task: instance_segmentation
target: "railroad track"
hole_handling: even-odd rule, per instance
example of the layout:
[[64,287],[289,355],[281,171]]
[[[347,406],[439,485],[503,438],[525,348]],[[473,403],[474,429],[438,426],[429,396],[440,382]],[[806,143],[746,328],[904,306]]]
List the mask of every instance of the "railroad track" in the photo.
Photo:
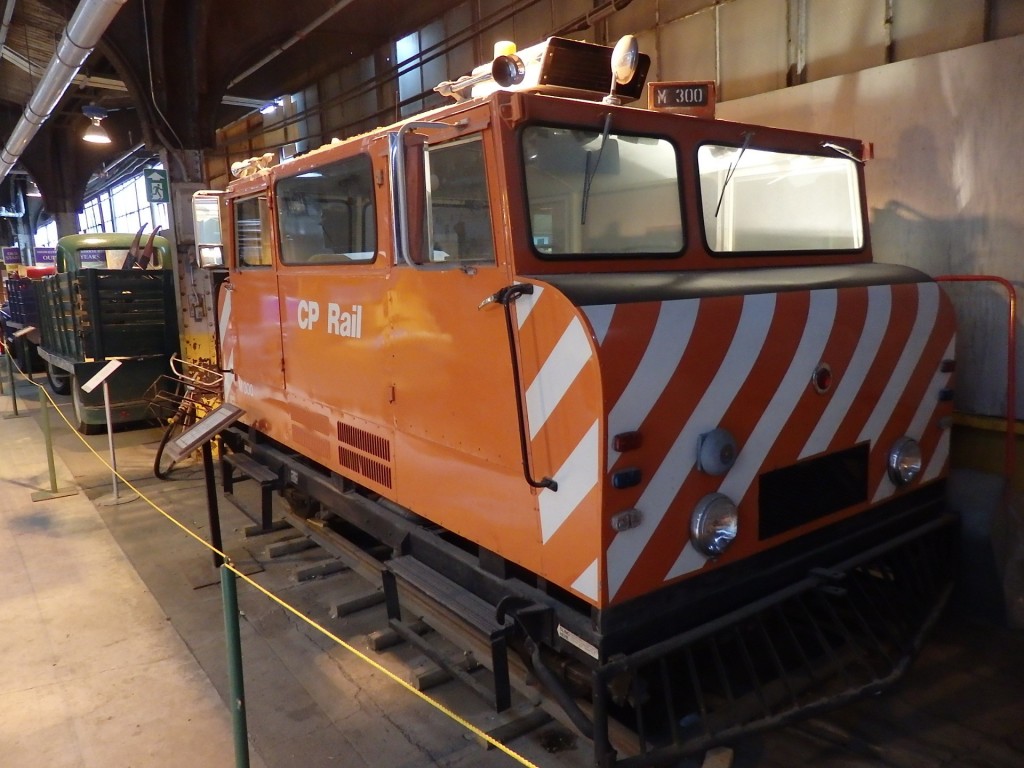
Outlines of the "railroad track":
[[[489,667],[481,662],[490,652],[477,634],[430,601],[403,591],[401,621],[389,616],[380,577],[383,552],[378,548],[362,549],[336,533],[322,521],[297,515],[275,494],[274,509],[275,519],[288,521],[289,527],[244,539],[242,548],[263,573],[257,578],[288,586],[280,597],[331,632],[476,727],[515,750],[525,746],[525,753],[542,756],[537,765],[573,768],[593,765],[590,743],[552,716],[557,707],[548,701],[516,654],[509,654],[513,682],[508,709],[499,713],[494,708],[495,683]],[[496,765],[516,765],[512,758],[497,754],[491,746],[452,720],[449,727],[453,737],[476,745],[480,759],[494,760]],[[305,638],[341,661],[349,654],[313,627],[292,615],[287,619]],[[248,508],[250,517],[256,520],[261,501],[258,486],[236,490],[237,506]],[[390,681],[380,681],[380,686],[398,686]]]

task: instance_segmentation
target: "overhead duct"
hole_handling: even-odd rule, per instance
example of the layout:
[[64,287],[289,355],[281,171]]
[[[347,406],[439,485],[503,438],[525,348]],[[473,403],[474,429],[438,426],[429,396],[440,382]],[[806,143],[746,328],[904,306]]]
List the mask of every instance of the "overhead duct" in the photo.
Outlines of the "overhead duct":
[[46,121],[85,61],[92,52],[102,35],[127,0],[83,0],[67,25],[55,53],[22,115],[0,154],[0,182],[9,173],[41,126]]

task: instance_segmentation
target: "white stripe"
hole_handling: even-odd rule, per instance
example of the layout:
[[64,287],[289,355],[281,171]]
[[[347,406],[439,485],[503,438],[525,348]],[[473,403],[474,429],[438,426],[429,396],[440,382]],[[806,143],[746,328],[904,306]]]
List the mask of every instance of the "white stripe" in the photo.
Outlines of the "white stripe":
[[537,435],[579,374],[592,356],[590,341],[579,317],[573,317],[571,322],[542,366],[536,377],[527,390],[525,399],[531,439]]
[[540,297],[544,290],[544,286],[538,285],[534,285],[532,294],[524,294],[515,300],[516,317],[519,329],[521,329],[536,305]]
[[665,577],[665,582],[678,576],[700,570],[707,561],[707,557],[695,549],[690,541],[687,542],[679,556]]
[[637,505],[643,516],[641,525],[629,531],[618,533],[609,545],[607,560],[609,596],[614,597],[649,541],[694,464],[698,436],[716,427],[745,381],[761,351],[774,315],[776,296],[772,294],[745,296],[739,323],[731,345],[713,380],[645,490]]
[[950,437],[950,428],[944,428],[935,450],[921,479],[922,482],[928,481],[937,477],[945,467],[949,453]]
[[[939,397],[941,390],[947,386],[952,372],[943,372],[937,368],[927,389],[907,430],[904,434],[920,441],[929,422],[933,417],[940,402]],[[873,497],[872,501],[877,502],[884,498],[892,495],[897,488],[886,472],[879,484]],[[950,358],[953,353],[955,342],[954,338],[944,352],[943,359]]]
[[595,601],[598,599],[598,561],[596,558],[572,584],[572,588],[581,594]]
[[919,361],[934,326],[938,308],[939,289],[936,283],[929,282],[918,284],[919,301],[917,315],[910,336],[894,371],[877,403],[871,416],[858,437],[857,442],[868,440],[875,443],[888,422],[897,404],[904,394],[908,381]]
[[599,346],[603,345],[605,337],[610,326],[611,321],[616,305],[614,304],[608,304],[604,305],[597,305],[582,307],[592,327],[597,345]]
[[[234,367],[234,355],[237,338],[231,346],[230,354],[225,355],[223,362],[224,370],[222,383],[225,401],[230,402],[233,394],[235,380]],[[219,320],[219,335],[223,349],[223,341],[228,338],[232,308],[232,292],[227,284],[224,288],[225,296]]]
[[[941,391],[947,387],[951,376],[951,372],[942,372],[940,367],[936,371],[916,412],[906,433],[910,437],[920,440],[938,405]],[[952,358],[955,347],[955,336],[943,353],[943,360]]]
[[[820,360],[835,321],[838,297],[834,289],[811,292],[808,316],[800,342],[788,369],[757,425],[742,446],[735,463],[718,490],[739,505],[808,386],[815,367]],[[669,580],[701,568],[705,559],[688,543],[664,578]]]
[[620,454],[613,449],[614,436],[620,433],[639,429],[668,384],[676,370],[690,339],[699,309],[699,300],[662,302],[657,322],[646,350],[630,381],[609,413],[608,422],[608,468],[610,469]]
[[889,286],[871,286],[868,290],[868,305],[866,322],[856,348],[845,371],[841,377],[821,417],[800,454],[800,459],[826,451],[856,398],[876,357],[888,328],[891,311],[891,291]]
[[836,289],[811,291],[808,316],[800,342],[788,369],[771,400],[751,434],[741,447],[734,464],[719,487],[719,492],[727,496],[738,505],[742,500],[803,394],[808,390],[815,367],[819,362],[835,321],[837,302]]
[[598,482],[598,465],[599,421],[595,421],[586,434],[553,477],[557,484],[557,492],[546,487],[540,494],[538,500],[540,516],[542,540],[545,544],[577,507]]

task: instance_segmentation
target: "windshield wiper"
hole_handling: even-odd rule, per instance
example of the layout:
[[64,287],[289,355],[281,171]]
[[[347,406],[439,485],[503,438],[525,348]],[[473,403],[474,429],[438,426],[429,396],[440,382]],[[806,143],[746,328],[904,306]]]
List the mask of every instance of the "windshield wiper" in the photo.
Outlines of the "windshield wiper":
[[824,142],[821,144],[822,148],[830,149],[843,156],[858,163],[863,165],[865,161],[852,153],[849,149],[831,142]]
[[602,155],[609,135],[610,125],[612,115],[610,112],[606,115],[601,140],[595,161],[592,166],[590,160],[592,153],[589,149],[585,154],[585,169],[582,197],[581,210],[581,226],[586,224],[587,209],[591,186],[601,160]]
[[744,140],[738,156],[735,162],[731,164],[726,174],[720,193],[716,207],[714,216],[717,218],[723,203],[725,192],[731,179],[754,135],[753,131],[743,133]]

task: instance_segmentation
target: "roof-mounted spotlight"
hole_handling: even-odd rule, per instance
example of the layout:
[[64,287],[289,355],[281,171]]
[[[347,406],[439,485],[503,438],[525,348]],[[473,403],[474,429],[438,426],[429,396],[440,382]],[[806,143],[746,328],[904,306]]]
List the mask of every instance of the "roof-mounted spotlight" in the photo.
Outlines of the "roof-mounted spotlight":
[[93,105],[87,105],[82,108],[83,113],[91,122],[85,131],[82,137],[84,141],[97,144],[107,144],[111,143],[111,139],[100,123],[107,116],[107,112],[104,108]]

